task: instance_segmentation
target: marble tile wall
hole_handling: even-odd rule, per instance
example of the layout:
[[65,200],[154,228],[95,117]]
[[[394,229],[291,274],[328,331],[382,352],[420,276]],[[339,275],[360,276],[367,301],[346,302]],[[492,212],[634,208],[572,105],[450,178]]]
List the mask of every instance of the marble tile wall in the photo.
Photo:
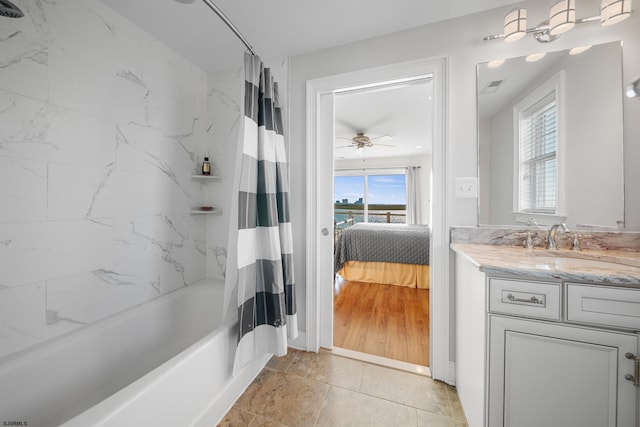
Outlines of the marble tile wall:
[[[207,250],[212,257],[225,251],[226,239],[207,244],[207,225],[221,218],[188,215],[190,207],[202,203],[214,189],[191,178],[206,154],[219,154],[211,137],[213,128],[221,139],[238,126],[213,123],[206,108],[215,100],[238,112],[238,105],[207,87],[207,75],[96,0],[35,1],[15,0],[26,16],[21,19],[0,19],[0,358],[118,312],[205,277]],[[227,159],[220,155],[222,174],[232,176],[226,168]]]

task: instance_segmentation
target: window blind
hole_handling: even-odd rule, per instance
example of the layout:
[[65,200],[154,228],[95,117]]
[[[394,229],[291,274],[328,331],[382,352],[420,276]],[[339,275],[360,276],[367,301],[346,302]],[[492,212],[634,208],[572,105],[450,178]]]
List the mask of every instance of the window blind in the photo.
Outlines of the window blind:
[[557,108],[555,90],[522,112],[520,123],[520,145],[519,149],[520,185],[520,211],[554,214],[556,210],[557,166]]

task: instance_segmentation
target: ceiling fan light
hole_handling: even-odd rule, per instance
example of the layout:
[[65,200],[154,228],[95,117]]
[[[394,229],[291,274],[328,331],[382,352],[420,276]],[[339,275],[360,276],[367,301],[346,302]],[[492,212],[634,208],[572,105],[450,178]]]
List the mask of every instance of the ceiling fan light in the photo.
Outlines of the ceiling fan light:
[[508,13],[505,17],[504,24],[504,42],[511,42],[516,41],[522,38],[526,35],[526,20],[527,13],[526,8],[515,8]]
[[601,21],[601,26],[607,26],[615,24],[624,20],[629,17],[632,11],[631,8],[631,0],[602,0],[600,9]]
[[551,6],[549,14],[549,33],[552,35],[558,35],[572,29],[575,25],[575,0],[560,0]]

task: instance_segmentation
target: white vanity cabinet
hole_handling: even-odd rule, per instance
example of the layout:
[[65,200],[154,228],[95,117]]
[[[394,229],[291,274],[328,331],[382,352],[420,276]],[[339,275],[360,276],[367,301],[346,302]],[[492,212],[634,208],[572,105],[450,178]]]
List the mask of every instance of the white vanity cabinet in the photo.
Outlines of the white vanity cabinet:
[[523,275],[516,279],[486,275],[463,255],[456,254],[456,384],[470,427],[532,427],[549,426],[638,427],[638,383],[639,368],[635,360],[639,350],[640,312],[640,289],[592,285],[551,280],[530,279]]
[[597,330],[555,323],[495,315],[489,315],[488,416],[488,425],[492,427],[502,426],[525,427],[555,426],[608,427],[636,426],[636,389],[633,382],[625,379],[625,374],[634,374],[634,361],[626,358],[625,353],[638,354],[638,337],[633,334]]

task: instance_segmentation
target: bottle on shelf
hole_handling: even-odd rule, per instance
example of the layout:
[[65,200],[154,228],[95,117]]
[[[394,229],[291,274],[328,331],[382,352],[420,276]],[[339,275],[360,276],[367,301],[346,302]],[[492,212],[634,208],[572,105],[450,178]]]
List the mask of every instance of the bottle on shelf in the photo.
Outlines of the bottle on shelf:
[[209,161],[209,157],[204,157],[204,160],[202,166],[202,175],[206,175],[207,176],[211,175],[211,165]]

